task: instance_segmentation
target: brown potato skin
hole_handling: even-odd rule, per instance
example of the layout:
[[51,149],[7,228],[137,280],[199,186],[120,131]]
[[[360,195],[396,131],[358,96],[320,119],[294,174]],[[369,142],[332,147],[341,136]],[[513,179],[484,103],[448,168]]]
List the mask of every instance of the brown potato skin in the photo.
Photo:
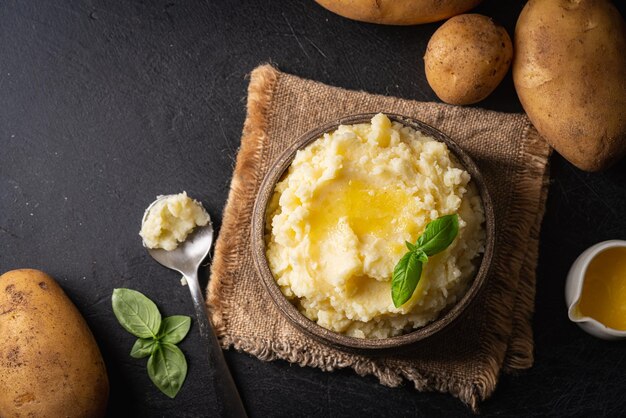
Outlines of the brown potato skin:
[[95,340],[82,316],[54,279],[39,270],[23,269],[8,272],[0,276],[0,416],[4,418],[23,417],[101,417],[105,414],[109,391],[109,383],[104,363]]
[[463,14],[449,19],[431,37],[424,57],[425,73],[430,86],[441,100],[447,103],[458,105],[464,105],[476,103],[484,99],[495,90],[507,73],[513,56],[512,43],[508,34],[503,27],[495,24],[491,18],[477,14]]
[[626,26],[619,12],[608,0],[530,0],[520,14],[515,30],[515,53],[513,67],[513,77],[516,90],[523,107],[540,134],[564,157],[580,169],[588,171],[597,171],[607,168],[626,153]]
[[465,12],[480,4],[483,0],[315,0],[318,4],[332,12],[344,17],[355,20],[372,23],[392,25],[414,25],[439,21]]

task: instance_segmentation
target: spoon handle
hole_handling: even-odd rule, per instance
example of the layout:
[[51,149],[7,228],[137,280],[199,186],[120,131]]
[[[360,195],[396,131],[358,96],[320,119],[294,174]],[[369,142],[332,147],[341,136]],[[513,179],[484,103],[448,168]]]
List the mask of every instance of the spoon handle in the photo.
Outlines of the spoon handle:
[[205,302],[199,284],[197,271],[190,275],[184,274],[191,293],[196,314],[197,322],[200,334],[208,350],[209,372],[209,379],[213,396],[214,404],[219,417],[230,418],[243,418],[247,417],[243,404],[233,379],[226,362],[218,340],[208,318],[208,314]]

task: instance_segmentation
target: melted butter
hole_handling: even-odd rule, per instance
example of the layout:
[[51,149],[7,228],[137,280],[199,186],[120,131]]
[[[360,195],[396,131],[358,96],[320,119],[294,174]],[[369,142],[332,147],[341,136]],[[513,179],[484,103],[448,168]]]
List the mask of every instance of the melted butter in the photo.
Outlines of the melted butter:
[[411,207],[411,196],[402,190],[379,188],[362,181],[350,180],[331,182],[314,200],[310,214],[310,233],[313,240],[323,239],[336,230],[341,219],[344,218],[350,228],[360,240],[366,235],[370,234],[387,241],[393,242],[393,252],[402,251],[405,242],[396,243],[393,236],[408,232],[412,234],[408,207]]
[[626,330],[626,247],[617,247],[605,250],[595,256],[588,266],[585,276],[578,309],[581,314],[595,319],[608,327],[618,330]]

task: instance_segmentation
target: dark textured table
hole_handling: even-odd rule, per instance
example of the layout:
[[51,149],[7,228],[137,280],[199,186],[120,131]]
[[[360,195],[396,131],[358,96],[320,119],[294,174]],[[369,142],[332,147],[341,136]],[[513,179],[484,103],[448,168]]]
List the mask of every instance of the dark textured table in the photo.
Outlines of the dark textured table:
[[[439,24],[410,27],[385,27],[349,21],[329,13],[310,0],[270,1],[206,1],[116,0],[34,1],[6,0],[0,1],[0,271],[24,267],[41,268],[56,277],[87,319],[103,352],[111,382],[109,416],[210,416],[211,401],[204,390],[206,365],[195,326],[181,346],[189,361],[189,375],[176,400],[165,397],[149,382],[144,361],[128,357],[134,339],[119,326],[109,306],[113,287],[135,288],[155,300],[165,315],[194,313],[188,291],[179,282],[180,276],[161,267],[146,254],[137,235],[143,210],[156,195],[184,190],[203,201],[219,228],[245,114],[246,76],[259,63],[272,62],[281,70],[341,87],[420,100],[437,100],[425,81],[422,58],[428,39]],[[517,376],[503,376],[494,396],[482,405],[484,415],[614,415],[626,413],[625,344],[593,339],[568,321],[563,296],[564,279],[570,264],[584,248],[602,240],[626,236],[626,160],[602,174],[586,174],[556,155],[552,159],[552,181],[542,233],[535,316],[536,362],[533,368]],[[394,389],[382,387],[371,377],[362,378],[350,371],[328,373],[281,362],[264,363],[248,355],[229,351],[226,356],[251,416],[452,416],[469,414],[460,402],[446,395],[416,392],[410,385]],[[503,23],[511,33],[524,1],[487,0],[477,10]],[[480,107],[507,112],[521,112],[510,76]],[[616,2],[624,16],[626,3]]]

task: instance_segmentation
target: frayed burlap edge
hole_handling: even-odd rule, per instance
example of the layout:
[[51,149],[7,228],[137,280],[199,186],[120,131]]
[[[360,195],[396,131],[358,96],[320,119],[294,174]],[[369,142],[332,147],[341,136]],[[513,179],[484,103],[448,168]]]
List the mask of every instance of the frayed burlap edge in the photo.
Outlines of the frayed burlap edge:
[[[528,244],[526,261],[522,266],[516,302],[513,314],[513,328],[512,337],[505,357],[503,371],[507,373],[515,373],[530,368],[534,361],[534,341],[531,324],[534,311],[536,268],[539,250],[540,229],[545,210],[545,204],[547,199],[549,182],[549,165],[543,171],[541,191],[536,212],[536,219],[531,229]],[[543,141],[535,129],[529,129],[528,135],[534,135],[533,141]],[[545,158],[548,158],[553,149],[549,148]],[[533,175],[541,176],[541,172],[537,170]]]
[[[515,161],[530,161],[528,165],[518,165],[515,176],[518,181],[511,196],[514,204],[510,206],[509,213],[512,218],[525,220],[523,222],[509,223],[507,231],[498,235],[509,238],[496,243],[500,252],[509,255],[505,258],[498,258],[498,262],[494,264],[492,274],[500,279],[492,283],[484,308],[490,312],[492,330],[482,340],[481,355],[487,365],[479,379],[461,391],[459,398],[477,412],[478,402],[487,399],[495,389],[500,371],[516,371],[529,368],[533,363],[533,340],[531,319],[534,309],[535,273],[538,251],[538,242],[531,238],[532,232],[539,229],[544,209],[547,190],[544,186],[548,175],[548,167],[545,163],[551,151],[529,122],[523,133],[523,144]],[[520,277],[513,292],[510,288],[511,284],[506,282],[506,277]],[[520,251],[516,245],[520,242],[528,242],[527,251]],[[502,296],[508,294],[512,297],[507,300]]]
[[[494,390],[505,359],[510,362],[504,369],[517,370],[532,366],[533,341],[530,320],[534,305],[534,277],[530,277],[522,295],[518,296],[508,288],[504,280],[497,281],[486,302],[487,309],[491,310],[492,331],[484,338],[480,352],[482,371],[481,376],[472,382],[419,371],[419,365],[409,369],[402,367],[397,368],[381,367],[370,361],[348,361],[344,356],[331,356],[323,349],[309,347],[305,350],[280,342],[257,338],[241,338],[227,334],[227,307],[232,299],[233,277],[231,273],[237,265],[242,232],[250,221],[252,208],[241,204],[242,198],[255,190],[261,181],[259,168],[262,163],[264,145],[268,138],[268,124],[274,91],[281,73],[270,65],[262,65],[251,72],[248,94],[247,116],[244,126],[241,145],[226,206],[219,240],[216,245],[207,300],[216,332],[224,348],[232,347],[239,351],[244,351],[266,361],[280,359],[303,366],[317,367],[328,372],[340,368],[351,367],[360,375],[375,375],[383,385],[395,387],[401,384],[404,378],[414,383],[416,390],[446,392],[456,397],[477,412],[478,403],[488,398]],[[520,151],[522,158],[532,161],[530,165],[518,167],[516,175],[519,180],[512,195],[516,202],[510,212],[522,215],[526,222],[508,226],[510,240],[498,243],[507,254],[517,254],[508,261],[494,266],[494,273],[506,276],[519,272],[526,261],[528,268],[523,270],[524,274],[533,274],[537,253],[534,242],[530,244],[530,254],[518,253],[511,243],[529,238],[531,230],[537,229],[543,209],[543,186],[537,187],[537,182],[543,182],[548,172],[544,162],[547,157],[545,144],[529,123],[524,133],[524,146]],[[513,326],[512,303],[520,303],[523,307],[515,310],[521,320],[528,322],[520,326],[523,335],[515,339],[515,346],[507,349]],[[510,292],[511,300],[509,304],[503,302],[501,296]],[[536,197],[528,191],[538,192]]]
[[[219,282],[215,280],[210,281],[207,290],[207,302],[216,334],[220,338],[225,335],[227,318],[225,306],[232,298],[234,277],[230,274],[238,262],[238,251],[242,237],[241,231],[247,229],[245,225],[251,220],[252,205],[248,206],[237,203],[245,200],[245,196],[253,194],[261,180],[258,164],[262,161],[264,145],[267,138],[268,109],[272,102],[272,96],[279,74],[271,65],[263,65],[251,73],[248,91],[247,118],[244,124],[241,145],[238,155],[224,214],[219,238],[216,243],[214,254],[214,261],[211,267],[211,277],[229,278]],[[222,339],[222,345],[226,347],[230,346]]]

